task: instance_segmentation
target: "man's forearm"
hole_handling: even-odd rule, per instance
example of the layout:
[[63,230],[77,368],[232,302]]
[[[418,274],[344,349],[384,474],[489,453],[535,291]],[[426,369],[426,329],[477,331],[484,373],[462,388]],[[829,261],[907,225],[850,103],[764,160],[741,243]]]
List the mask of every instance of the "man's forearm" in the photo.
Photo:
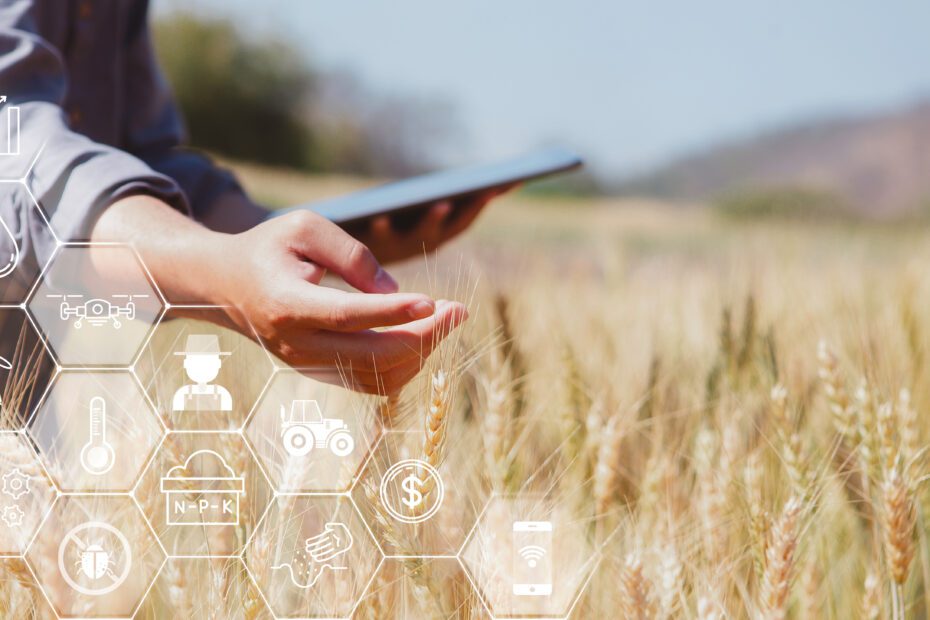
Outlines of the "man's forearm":
[[[176,303],[222,304],[227,301],[219,297],[218,288],[206,284],[217,276],[211,272],[225,234],[209,230],[158,199],[144,195],[136,195],[118,200],[104,211],[94,226],[91,239],[95,242],[128,242],[136,248],[158,285],[169,301]],[[107,279],[125,280],[131,277],[125,266],[105,259],[95,259],[95,266]]]

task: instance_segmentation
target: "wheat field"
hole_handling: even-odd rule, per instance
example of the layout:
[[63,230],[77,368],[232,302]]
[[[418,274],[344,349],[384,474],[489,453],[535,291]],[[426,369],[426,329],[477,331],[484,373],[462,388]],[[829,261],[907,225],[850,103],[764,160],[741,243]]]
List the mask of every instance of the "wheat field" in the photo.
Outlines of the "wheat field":
[[[930,301],[930,254],[925,230],[885,224],[778,222],[732,223],[703,207],[673,208],[659,204],[518,196],[494,206],[471,234],[438,254],[396,268],[403,287],[466,301],[472,318],[426,364],[420,376],[395,398],[356,398],[353,405],[402,440],[382,442],[349,493],[389,559],[368,548],[358,558],[374,575],[351,590],[363,592],[359,604],[337,587],[296,603],[303,617],[320,617],[323,599],[358,618],[487,618],[491,617],[654,618],[925,618],[930,612],[930,563],[925,412],[930,409],[929,324],[924,311]],[[137,612],[138,618],[271,618],[263,575],[281,531],[257,527],[263,510],[249,508],[232,544],[241,544],[241,559],[168,559]],[[560,524],[552,549],[553,607],[509,605],[494,584],[508,575],[477,568],[489,555],[479,544],[502,501],[528,502]],[[367,478],[385,464],[385,455],[419,455],[452,481],[437,519],[421,528],[399,528],[378,512]],[[3,618],[53,617],[23,560],[3,560],[0,605]],[[272,203],[292,200],[313,182],[244,167],[245,184]],[[272,501],[274,514],[301,516],[302,497],[280,496]],[[7,411],[22,398],[28,381],[8,388],[2,400]],[[226,454],[252,462],[244,444],[232,440]]]

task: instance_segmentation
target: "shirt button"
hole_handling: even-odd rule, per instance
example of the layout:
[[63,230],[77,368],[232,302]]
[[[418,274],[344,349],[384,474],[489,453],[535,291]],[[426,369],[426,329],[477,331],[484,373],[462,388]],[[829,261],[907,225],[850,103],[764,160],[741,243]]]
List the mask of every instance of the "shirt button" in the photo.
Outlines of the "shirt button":
[[80,110],[76,108],[72,108],[68,113],[70,123],[72,126],[76,125],[80,123],[82,119],[82,114]]
[[85,0],[79,4],[78,14],[81,19],[87,19],[92,16],[93,10],[93,5],[89,0]]

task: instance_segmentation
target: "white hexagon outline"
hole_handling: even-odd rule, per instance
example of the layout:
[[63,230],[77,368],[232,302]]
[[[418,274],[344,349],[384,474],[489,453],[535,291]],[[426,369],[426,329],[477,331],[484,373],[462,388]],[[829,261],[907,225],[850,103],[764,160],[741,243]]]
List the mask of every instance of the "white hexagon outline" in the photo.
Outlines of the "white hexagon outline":
[[50,474],[45,466],[44,460],[39,453],[38,448],[27,433],[25,428],[20,429],[1,430],[2,433],[13,433],[21,436],[22,441],[26,443],[35,459],[36,463],[49,482],[51,487],[51,500],[45,510],[44,513],[38,521],[31,535],[25,545],[21,553],[17,554],[4,553],[0,552],[0,558],[19,558],[25,560],[25,555],[27,551],[32,545],[39,531],[44,524],[50,513],[52,508],[58,500],[63,494],[60,490],[55,480]]
[[488,614],[495,620],[565,620],[571,616],[584,593],[589,583],[600,564],[602,557],[602,550],[606,542],[593,548],[594,554],[586,575],[579,585],[564,615],[518,615],[496,616],[493,611],[482,589],[478,585],[462,556],[472,537],[492,502],[501,499],[517,499],[530,496],[541,497],[541,495],[533,494],[524,494],[526,495],[492,493],[477,517],[475,523],[464,540],[455,557],[462,568],[472,588],[478,596]]
[[[249,455],[257,466],[259,472],[271,491],[271,496],[252,532],[243,544],[239,553],[230,555],[181,555],[168,553],[157,533],[155,535],[167,559],[227,559],[241,557],[244,550],[250,544],[251,540],[272,503],[279,496],[261,466],[260,460],[255,455],[240,428],[217,431],[179,431],[168,429],[146,463],[133,487],[128,493],[137,504],[150,530],[155,531],[148,516],[136,497],[137,490],[144,476],[153,465],[154,459],[162,449],[169,436],[178,434],[195,436],[205,434],[228,435],[238,435],[243,442]],[[90,493],[98,496],[103,493]]]
[[[201,433],[228,433],[233,432],[242,433],[247,425],[257,404],[261,399],[271,380],[281,368],[275,364],[274,359],[262,343],[258,334],[251,322],[243,315],[244,319],[256,342],[270,363],[272,369],[268,379],[244,417],[242,422],[237,428],[217,430],[203,429],[188,430],[184,429],[177,430],[164,425],[168,432]],[[224,309],[233,307],[228,305],[188,304],[173,304],[164,300],[164,308],[157,321],[153,324],[150,332],[134,358],[133,363],[129,368],[141,385],[142,382],[137,373],[137,366],[141,357],[151,342],[157,329],[166,319],[169,312],[176,309],[182,310],[187,309]],[[267,478],[267,473],[263,469],[262,474]],[[237,332],[247,338],[247,335]]]
[[[281,491],[272,483],[272,488],[276,497],[280,495],[322,495],[327,496],[351,494],[385,435],[389,431],[385,429],[382,421],[378,420],[375,431],[374,440],[368,449],[367,453],[360,463],[346,487],[343,491]],[[286,366],[277,366],[272,362],[274,370],[257,397],[239,432],[243,434],[249,447],[267,479],[271,481],[262,458],[258,456],[257,450],[248,438],[246,430],[256,415],[259,404],[270,390],[271,384],[277,375],[292,372],[300,373],[301,368]],[[273,361],[273,356],[269,355]]]
[[124,242],[92,242],[84,241],[64,242],[56,238],[57,242],[56,247],[34,282],[23,303],[25,309],[37,331],[47,338],[40,326],[30,306],[36,295],[39,287],[45,279],[53,264],[64,249],[73,248],[116,247],[125,248],[129,250],[141,268],[148,284],[153,290],[160,305],[155,317],[146,329],[146,333],[132,357],[129,364],[89,365],[75,364],[63,364],[53,346],[49,343],[47,347],[52,353],[56,365],[61,368],[88,370],[109,370],[132,369],[151,338],[157,326],[168,309],[169,305],[146,264],[132,243]]
[[351,490],[340,493],[279,493],[275,491],[272,499],[244,545],[239,555],[251,580],[255,585],[267,609],[276,620],[298,620],[293,618],[278,616],[274,609],[268,601],[263,589],[253,573],[245,556],[246,552],[251,546],[258,531],[264,524],[273,504],[278,498],[283,496],[296,497],[345,499],[354,511],[363,525],[378,552],[379,559],[367,582],[354,603],[349,614],[343,617],[330,617],[322,618],[318,620],[351,620],[361,602],[367,595],[375,578],[381,569],[386,559],[383,549],[352,497]]
[[[133,494],[141,479],[142,475],[147,469],[151,461],[164,442],[166,437],[171,431],[166,427],[138,377],[132,367],[99,368],[65,367],[57,366],[40,398],[37,402],[30,415],[23,430],[34,441],[29,431],[37,416],[39,409],[46,401],[52,388],[63,374],[124,373],[130,375],[131,379],[141,393],[151,413],[157,420],[161,433],[151,452],[144,461],[140,470],[128,491],[96,491],[92,492],[82,491],[61,491],[60,495],[110,495]],[[36,452],[41,460],[46,458],[36,444]],[[56,489],[61,489],[56,480]]]
[[[90,619],[94,620],[130,620],[136,616],[141,605],[145,601],[167,562],[168,558],[166,551],[140,506],[132,494],[124,492],[96,492],[92,493],[84,492],[69,493],[59,492],[52,505],[57,504],[62,498],[75,497],[126,497],[140,515],[145,525],[148,529],[162,555],[162,560],[154,573],[150,582],[146,587],[129,615],[112,617],[107,619]],[[56,618],[60,620],[78,620],[73,616],[62,616],[46,592],[42,583],[27,557],[27,552],[36,541],[38,533],[50,517],[52,511],[49,510],[37,528],[36,533],[22,556],[16,556],[21,558],[31,574],[36,587],[45,599]]]
[[16,183],[25,184],[28,177],[29,177],[38,161],[47,144],[47,139],[40,144],[40,145],[32,159],[27,166],[25,171],[21,177],[14,177],[0,178],[0,183]]
[[[7,310],[18,310],[22,312],[34,333],[37,337],[53,366],[49,379],[49,383],[57,375],[61,368],[51,348],[47,342],[47,338],[38,325],[34,322],[33,318],[26,308],[26,301],[16,304],[0,304],[0,311]],[[23,428],[18,430],[25,430],[28,426],[32,419],[34,408],[25,412],[23,419]]]
[[[487,506],[488,499],[483,509],[476,515],[475,522],[468,530],[463,540],[462,546],[455,554],[424,554],[408,555],[390,554],[384,553],[384,558],[389,559],[458,559],[462,548],[467,541]],[[373,457],[376,450],[389,434],[410,434],[420,433],[421,431],[417,429],[384,429],[378,441],[373,448],[361,471],[364,473]],[[347,492],[351,494],[363,476],[359,475],[357,480]],[[353,504],[355,500],[353,496]],[[364,521],[364,513],[362,517]]]
[[[27,302],[51,259],[57,252],[62,243],[53,227],[47,214],[41,206],[32,191],[27,182],[47,143],[42,143],[22,177],[16,178],[0,179],[0,183],[21,185],[30,199],[32,207],[36,210],[55,243],[55,249],[43,265],[39,265],[39,271],[36,275],[36,279],[30,286],[21,302],[17,304],[3,304],[7,306],[17,306],[25,310]],[[41,329],[34,325],[39,335],[44,335]]]

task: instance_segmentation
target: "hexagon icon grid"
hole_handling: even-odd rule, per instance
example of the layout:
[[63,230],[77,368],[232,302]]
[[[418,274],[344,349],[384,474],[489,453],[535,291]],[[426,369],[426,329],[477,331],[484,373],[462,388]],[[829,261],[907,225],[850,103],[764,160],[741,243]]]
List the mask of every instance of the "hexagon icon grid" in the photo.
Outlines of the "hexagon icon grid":
[[375,401],[371,398],[313,380],[294,370],[279,370],[272,377],[256,404],[247,424],[245,433],[278,492],[285,493],[316,492],[342,492],[349,488],[379,437],[380,430]]
[[248,544],[244,557],[247,566],[271,610],[277,618],[350,618],[383,559],[380,549],[349,498],[337,495],[289,495],[276,497]]
[[165,430],[137,380],[129,371],[86,371],[64,370],[54,377],[36,411],[27,431],[35,441],[51,475],[64,492],[127,492],[131,490],[150,456],[165,434]]
[[59,248],[42,274],[27,304],[29,310],[61,365],[87,367],[129,367],[163,310],[163,300],[138,256],[130,246],[122,244],[68,244]]
[[178,432],[169,433],[133,493],[170,557],[205,557],[224,558],[239,555],[245,542],[267,508],[272,496],[271,488],[239,433]]
[[[481,497],[485,491],[474,468],[465,466],[477,452],[475,446],[466,441],[448,442],[443,449],[444,456],[442,462],[434,463],[425,455],[424,446],[426,435],[424,431],[387,431],[383,436],[352,492],[360,511],[388,556],[455,556],[475,522],[479,508],[472,498]],[[449,433],[455,437],[454,429]]]
[[460,554],[460,559],[494,618],[518,618],[565,617],[570,613],[597,562],[597,555],[587,536],[589,521],[578,517],[569,506],[550,502],[543,498],[533,496],[497,497],[491,499],[481,514]]
[[21,431],[0,431],[0,556],[17,556],[24,553],[37,528],[55,500],[56,491],[48,475],[42,467],[32,447]]
[[274,370],[271,358],[255,339],[220,325],[227,317],[221,307],[183,307],[171,306],[160,321],[135,364],[135,371],[159,411],[163,412],[166,425],[173,430],[235,430],[242,427],[246,417]]
[[[10,382],[21,382],[23,377],[35,378],[38,385],[48,380],[55,368],[54,362],[41,336],[36,330],[23,308],[3,307],[0,311],[0,394],[5,394],[13,405],[17,395],[22,395],[24,402],[29,399],[23,388],[6,391],[5,387]],[[18,421],[24,425],[29,412],[24,410],[16,411]]]
[[25,556],[37,579],[38,583],[60,618],[130,618],[153,582],[165,559],[164,553],[145,519],[129,496],[99,496],[62,496],[55,504]]
[[[32,289],[44,264],[39,264],[39,259],[34,252],[26,252],[19,240],[18,222],[8,222],[0,218],[0,304],[22,304]],[[12,194],[15,200],[29,203],[30,207],[34,209],[36,217],[29,219],[50,230],[51,229],[46,215],[39,206],[23,181],[0,181],[0,187]]]

